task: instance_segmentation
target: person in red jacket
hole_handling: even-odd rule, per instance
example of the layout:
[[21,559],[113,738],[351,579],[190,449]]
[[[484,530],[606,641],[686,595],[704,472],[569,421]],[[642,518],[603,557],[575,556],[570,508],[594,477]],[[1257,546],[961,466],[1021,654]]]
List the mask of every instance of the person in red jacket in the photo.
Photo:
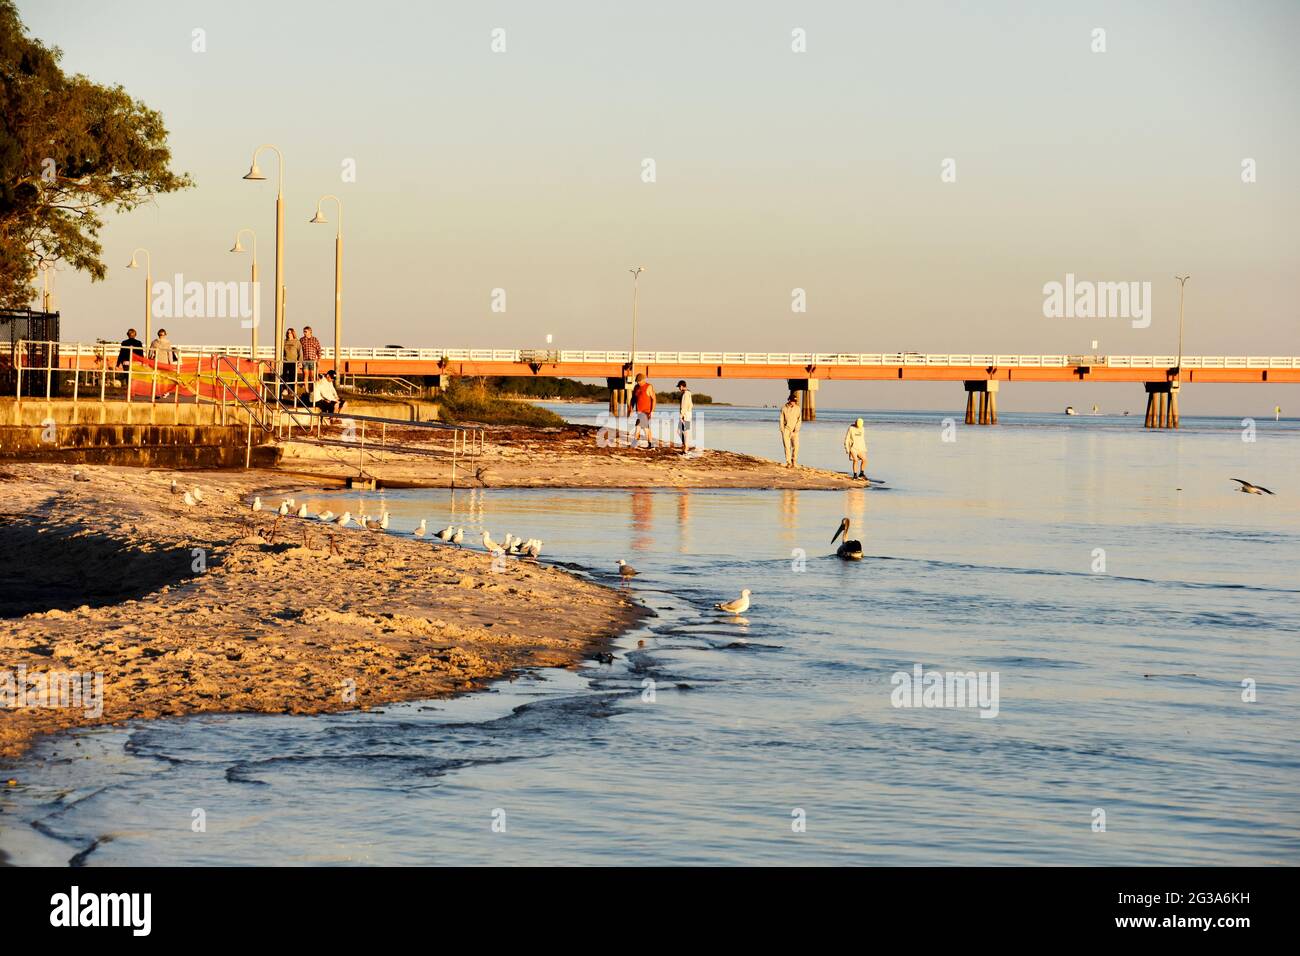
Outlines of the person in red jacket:
[[636,384],[633,391],[632,401],[635,418],[635,424],[632,439],[632,447],[639,447],[640,433],[644,429],[646,435],[647,447],[655,447],[651,423],[657,400],[655,389],[642,373],[638,373],[635,378]]

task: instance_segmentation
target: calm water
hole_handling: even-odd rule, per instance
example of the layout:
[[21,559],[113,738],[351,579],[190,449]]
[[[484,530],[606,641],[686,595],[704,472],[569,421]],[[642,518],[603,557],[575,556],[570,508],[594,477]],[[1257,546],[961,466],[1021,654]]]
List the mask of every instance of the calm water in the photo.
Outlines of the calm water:
[[[46,741],[16,772],[25,789],[1,798],[0,845],[19,861],[64,861],[80,852],[85,863],[621,863],[1127,863],[1300,863],[1300,509],[1300,424],[1259,421],[1257,442],[1242,442],[1239,420],[1186,419],[1180,434],[1146,432],[1131,418],[1006,416],[996,429],[955,426],[956,441],[944,442],[940,414],[869,415],[870,474],[888,480],[888,490],[825,492],[420,491],[383,494],[397,528],[444,522],[544,538],[546,559],[573,563],[610,582],[619,556],[642,571],[632,589],[658,615],[620,642],[614,665],[530,674],[475,697],[320,718],[227,716],[146,723]],[[891,675],[914,667],[998,675],[998,716],[986,720],[976,708],[893,708]],[[779,456],[773,409],[698,409],[705,445]],[[844,468],[840,444],[847,413],[825,412],[804,430],[804,462]],[[836,561],[829,537],[847,514],[868,557],[861,564]],[[708,608],[751,587],[754,607],[738,621]],[[358,509],[356,494],[311,497],[311,508]],[[1271,486],[1275,498],[1236,494],[1230,476]],[[592,421],[598,407],[564,406],[571,418]],[[206,811],[207,833],[191,832],[193,809]],[[1256,701],[1243,702],[1243,680],[1255,681]],[[1095,810],[1105,810],[1105,832],[1094,832]]]

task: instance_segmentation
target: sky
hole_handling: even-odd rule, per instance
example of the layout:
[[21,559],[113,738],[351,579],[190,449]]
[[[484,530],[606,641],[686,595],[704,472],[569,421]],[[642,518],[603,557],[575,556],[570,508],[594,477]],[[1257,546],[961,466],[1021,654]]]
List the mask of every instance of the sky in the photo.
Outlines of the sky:
[[[166,117],[175,169],[192,174],[197,187],[111,220],[102,235],[109,277],[99,284],[66,270],[55,279],[64,340],[119,339],[142,315],[142,273],[123,269],[137,245],[151,250],[154,279],[244,280],[249,258],[228,253],[239,227],[257,230],[265,317],[271,315],[276,160],[269,151],[258,160],[269,181],[244,181],[255,146],[272,142],[285,153],[287,324],[332,333],[334,227],[308,224],[319,196],[334,192],[344,203],[344,345],[537,348],[627,349],[631,335],[631,267],[641,265],[639,350],[1069,353],[1174,354],[1178,335],[1178,273],[1187,274],[1185,355],[1300,355],[1297,267],[1300,262],[1300,4],[1293,2],[716,2],[396,3],[156,0],[18,0],[28,31],[64,51],[63,69],[123,87]],[[1097,282],[1151,282],[1149,327],[1125,319],[1044,317],[1044,285],[1070,275]],[[883,382],[824,385],[822,407],[963,409],[960,384]],[[1140,385],[1007,385],[1000,410],[1143,409]],[[1202,386],[1183,389],[1184,415],[1300,411],[1296,386]],[[237,319],[170,319],[171,338],[182,344],[244,343]],[[778,403],[781,383],[692,383],[722,400]],[[791,311],[795,288],[804,290],[806,312]],[[495,289],[505,289],[505,312],[492,311]]]

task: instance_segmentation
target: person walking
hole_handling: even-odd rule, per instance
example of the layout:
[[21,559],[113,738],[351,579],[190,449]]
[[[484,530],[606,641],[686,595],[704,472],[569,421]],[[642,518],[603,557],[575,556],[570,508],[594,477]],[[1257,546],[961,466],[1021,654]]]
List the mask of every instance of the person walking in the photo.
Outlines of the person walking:
[[655,444],[651,424],[652,418],[657,402],[657,397],[653,386],[642,373],[637,373],[635,380],[636,384],[633,391],[632,401],[636,419],[632,439],[632,447],[639,447],[640,434],[644,428],[648,448],[654,448]]
[[166,329],[159,329],[157,336],[149,347],[148,356],[156,363],[176,364],[176,351],[169,338]]
[[682,454],[686,455],[689,451],[689,446],[692,426],[693,408],[693,398],[685,380],[681,380],[677,383],[680,399],[678,429],[682,445]]
[[866,460],[867,452],[864,422],[862,418],[857,418],[854,424],[849,426],[844,437],[844,449],[850,460],[853,478],[867,480],[866,469]]
[[124,369],[136,358],[141,358],[145,357],[144,343],[137,338],[137,330],[133,328],[127,330],[127,337],[122,341],[116,364],[118,369]]
[[305,326],[299,344],[304,383],[311,383],[316,379],[317,367],[322,351],[320,340],[314,336],[311,326]]
[[802,422],[801,412],[797,392],[791,392],[787,402],[782,407],[780,412],[779,425],[785,453],[785,467],[797,467],[799,432]]
[[298,364],[301,358],[301,346],[293,328],[287,328],[282,350],[283,357],[282,378],[285,383],[289,383],[296,393],[296,376]]

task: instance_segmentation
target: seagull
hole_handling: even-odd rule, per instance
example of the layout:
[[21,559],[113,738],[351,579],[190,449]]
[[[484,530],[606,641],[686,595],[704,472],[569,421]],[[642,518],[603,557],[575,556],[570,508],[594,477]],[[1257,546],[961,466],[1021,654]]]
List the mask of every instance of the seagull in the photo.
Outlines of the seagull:
[[183,496],[183,501],[186,506],[193,506],[197,503],[193,496],[190,492],[186,491]]
[[744,613],[750,607],[750,595],[751,593],[749,589],[743,589],[739,598],[733,601],[720,603],[713,606],[717,609],[737,615]]
[[1266,494],[1273,495],[1274,493],[1268,489],[1261,486],[1258,486],[1239,478],[1229,479],[1237,482],[1241,484],[1240,492],[1251,494]]
[[364,525],[367,529],[372,531],[379,530],[386,530],[389,526],[389,515],[387,511],[382,511],[380,519],[376,520],[366,517],[364,520]]
[[503,551],[502,547],[491,539],[490,534],[487,530],[483,530],[482,535],[483,546],[486,550],[495,554]]
[[457,529],[450,539],[452,544],[456,545],[457,547],[461,546],[464,540],[464,527]]
[[308,506],[304,502],[298,510],[296,514],[298,518],[305,519],[308,517]]
[[848,534],[851,520],[845,516],[832,539],[832,543],[843,534],[844,539],[837,549],[836,555],[843,560],[861,560],[863,556],[862,547],[860,541],[848,539]]
[[201,488],[196,486],[192,491],[192,496],[196,502],[202,502],[204,497]]
[[502,546],[503,550],[510,551],[518,541],[511,533],[507,532],[505,536],[504,544]]
[[628,579],[637,575],[638,573],[634,568],[626,563],[624,559],[619,559],[617,565],[619,569],[619,573],[622,578]]
[[532,539],[527,543],[525,550],[527,555],[535,560],[539,557],[542,543],[539,539]]
[[287,515],[289,511],[289,504],[287,500],[283,501],[278,510],[278,514],[281,516]]
[[315,517],[322,522],[328,522],[333,520],[336,516],[332,511],[327,510],[320,513]]
[[336,524],[342,527],[346,527],[351,520],[351,512],[346,510],[336,521]]
[[255,496],[250,509],[254,512],[258,512],[262,510],[263,506],[261,500],[259,496]]
[[178,483],[175,479],[171,479],[170,490],[172,494],[180,494],[180,489]]
[[450,542],[455,534],[455,526],[450,525],[435,534],[435,537],[444,542]]
[[412,533],[414,537],[423,537],[426,532],[426,520],[422,518],[417,526]]

